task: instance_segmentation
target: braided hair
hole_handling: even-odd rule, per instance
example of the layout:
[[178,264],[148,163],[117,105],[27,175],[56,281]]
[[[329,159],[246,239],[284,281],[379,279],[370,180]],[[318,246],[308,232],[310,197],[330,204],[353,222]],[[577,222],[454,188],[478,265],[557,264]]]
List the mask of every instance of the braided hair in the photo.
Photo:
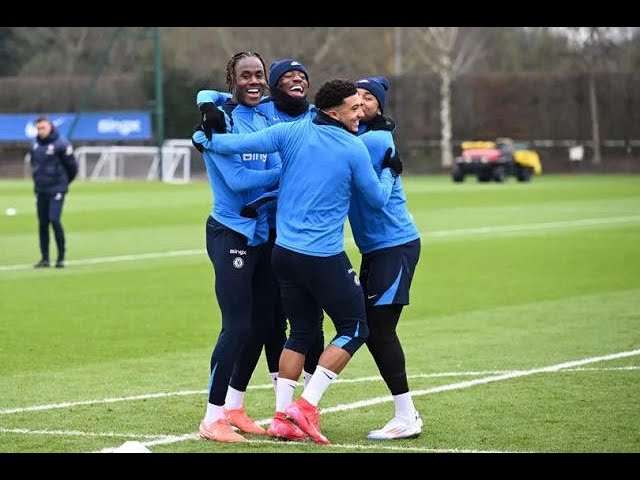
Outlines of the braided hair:
[[226,81],[229,92],[233,93],[233,87],[236,79],[235,68],[238,61],[244,58],[251,57],[255,57],[259,59],[262,64],[265,76],[265,80],[268,86],[267,69],[265,63],[260,54],[256,52],[246,51],[235,53],[232,57],[228,62],[226,66]]

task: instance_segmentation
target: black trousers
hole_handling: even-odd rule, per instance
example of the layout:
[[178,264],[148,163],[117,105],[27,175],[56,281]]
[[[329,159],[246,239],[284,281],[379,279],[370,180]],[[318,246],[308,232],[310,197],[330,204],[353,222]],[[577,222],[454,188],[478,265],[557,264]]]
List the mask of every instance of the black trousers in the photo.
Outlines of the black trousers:
[[64,260],[66,249],[64,232],[61,221],[61,217],[64,203],[65,193],[37,193],[37,211],[39,223],[39,241],[42,260],[49,260],[49,245],[50,241],[49,232],[49,226],[50,224],[53,228],[58,254],[57,260]]
[[274,283],[269,260],[269,247],[267,243],[256,246],[248,246],[246,237],[209,217],[206,226],[206,239],[207,251],[215,272],[215,293],[222,316],[222,327],[211,358],[211,374],[209,384],[209,403],[223,406],[233,370],[237,362],[242,359],[246,340],[259,330],[269,330],[261,328],[274,317],[277,290],[273,287]]

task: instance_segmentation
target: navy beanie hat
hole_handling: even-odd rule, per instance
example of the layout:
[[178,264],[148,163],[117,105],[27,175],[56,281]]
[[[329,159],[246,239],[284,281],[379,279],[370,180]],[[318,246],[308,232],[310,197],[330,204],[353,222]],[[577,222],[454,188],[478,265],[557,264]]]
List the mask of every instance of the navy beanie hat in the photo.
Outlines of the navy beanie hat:
[[284,74],[290,71],[295,70],[299,71],[305,74],[308,82],[309,78],[309,74],[304,65],[300,62],[290,59],[284,59],[282,60],[274,61],[271,65],[269,71],[269,86],[272,88],[276,88],[279,80]]
[[356,82],[357,88],[365,89],[375,96],[379,104],[382,113],[384,110],[386,98],[386,94],[389,87],[389,82],[384,76],[373,76],[361,79]]

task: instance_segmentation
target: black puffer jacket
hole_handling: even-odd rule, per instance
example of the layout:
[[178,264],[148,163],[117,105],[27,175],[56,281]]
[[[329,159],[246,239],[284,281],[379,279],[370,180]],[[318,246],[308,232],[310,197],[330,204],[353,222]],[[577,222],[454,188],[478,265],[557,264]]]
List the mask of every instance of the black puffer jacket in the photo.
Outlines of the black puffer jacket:
[[60,136],[57,130],[54,127],[51,133],[48,137],[43,139],[37,138],[31,149],[31,159],[32,173],[34,181],[34,189],[36,193],[64,193],[68,191],[68,186],[74,179],[78,171],[78,165],[74,155],[72,145],[65,139]]

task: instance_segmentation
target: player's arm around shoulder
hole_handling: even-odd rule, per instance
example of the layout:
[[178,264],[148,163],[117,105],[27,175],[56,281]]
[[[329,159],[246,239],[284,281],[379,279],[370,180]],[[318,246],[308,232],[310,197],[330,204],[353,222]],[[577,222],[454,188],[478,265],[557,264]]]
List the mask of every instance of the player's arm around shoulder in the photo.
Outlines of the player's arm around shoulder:
[[271,153],[283,150],[291,137],[289,133],[289,123],[279,123],[255,132],[230,135],[216,135],[214,134],[209,148],[218,153],[225,154],[252,153]]
[[259,188],[268,188],[274,186],[279,182],[281,171],[281,165],[276,165],[269,169],[259,170],[248,168],[244,163],[240,155],[227,155],[221,156],[219,155],[215,158],[225,158],[222,161],[216,162],[216,166],[229,188],[236,192],[241,192],[252,189]]
[[232,122],[228,114],[221,108],[214,106],[210,101],[201,105],[200,108],[202,115],[202,122],[196,125],[191,139],[194,147],[202,154],[207,150],[213,151],[212,140],[214,133],[221,135],[222,134],[233,133]]
[[395,154],[395,144],[391,132],[379,130],[375,131],[370,131],[360,136],[360,137],[365,144],[370,155],[372,163],[376,172],[380,173],[382,169],[382,165],[386,152],[390,147]]
[[232,97],[230,93],[222,92],[215,90],[200,90],[197,94],[196,99],[196,103],[198,107],[205,103],[213,103],[217,107],[222,107],[226,101]]
[[365,179],[370,180],[369,170],[372,170],[371,156],[367,147],[360,137],[353,137],[354,139],[351,146],[349,159],[352,172],[352,176],[356,184],[361,182]]
[[383,168],[379,178],[374,169],[369,151],[362,141],[361,143],[363,148],[357,151],[365,153],[356,155],[356,149],[354,149],[353,161],[352,165],[353,171],[353,179],[354,187],[361,192],[366,202],[373,208],[381,208],[385,206],[391,195],[395,179],[389,168]]

